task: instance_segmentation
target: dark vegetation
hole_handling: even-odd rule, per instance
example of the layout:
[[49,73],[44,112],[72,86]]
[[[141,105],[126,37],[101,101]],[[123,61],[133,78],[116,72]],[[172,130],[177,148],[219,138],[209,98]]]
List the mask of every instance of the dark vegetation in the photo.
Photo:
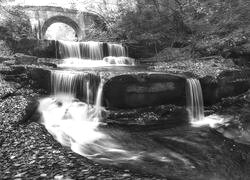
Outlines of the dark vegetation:
[[124,0],[119,3],[119,11],[114,16],[110,17],[111,13],[107,13],[105,17],[108,23],[107,30],[108,31],[97,34],[101,31],[93,31],[92,37],[93,36],[105,35],[109,40],[124,41],[131,43],[138,43],[143,46],[148,46],[152,52],[157,53],[161,50],[168,47],[173,48],[181,48],[190,46],[190,50],[193,56],[201,57],[215,55],[223,55],[227,57],[240,57],[241,49],[235,48],[249,42],[248,41],[250,28],[249,22],[250,12],[250,3],[246,0],[241,1],[239,0],[232,1],[214,0],[203,1],[203,0],[196,1],[178,0],[136,0],[135,2],[136,6],[129,4],[128,0]]

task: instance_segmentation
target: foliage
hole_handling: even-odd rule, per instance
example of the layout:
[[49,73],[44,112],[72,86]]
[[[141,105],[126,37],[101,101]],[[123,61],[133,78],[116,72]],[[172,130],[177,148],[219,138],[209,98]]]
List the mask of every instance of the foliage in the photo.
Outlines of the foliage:
[[[98,13],[107,21],[107,28],[104,33],[102,29],[96,30],[92,30],[94,37],[102,36],[106,39],[135,42],[141,42],[145,44],[159,44],[165,47],[176,47],[177,44],[182,45],[187,45],[191,43],[195,45],[198,40],[200,44],[205,44],[209,46],[218,45],[236,44],[239,42],[234,39],[244,39],[244,35],[250,31],[250,3],[246,0],[232,0],[228,1],[220,0],[152,0],[135,0],[132,4],[131,0],[123,0],[118,2],[118,9],[111,9],[100,6]],[[226,43],[220,43],[221,39]],[[217,53],[213,51],[212,54]]]
[[0,38],[5,39],[9,38],[13,39],[17,39],[25,37],[31,36],[31,28],[29,20],[25,13],[19,9],[15,7],[4,6],[0,6],[0,21],[1,25],[0,28],[1,34]]

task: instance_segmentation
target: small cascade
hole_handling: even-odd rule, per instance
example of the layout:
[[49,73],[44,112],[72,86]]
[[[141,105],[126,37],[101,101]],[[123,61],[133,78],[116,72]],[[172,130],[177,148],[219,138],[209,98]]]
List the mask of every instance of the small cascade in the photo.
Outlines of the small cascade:
[[121,57],[109,56],[104,58],[103,57],[103,61],[106,63],[120,66],[123,65],[127,65],[134,66],[136,64],[135,59],[127,57],[119,56]]
[[[101,78],[87,73],[66,71],[61,71],[57,70],[51,72],[51,85],[53,96],[42,99],[40,101],[39,111],[41,112],[42,116],[41,120],[44,125],[49,132],[63,145],[71,147],[72,151],[78,152],[80,146],[93,142],[105,135],[97,131],[104,109],[105,110],[102,106],[102,94],[104,81],[99,79]],[[80,96],[84,96],[85,102],[82,102],[75,98],[79,96],[81,92]]]
[[96,97],[94,93],[98,91],[98,87],[100,82],[100,77],[86,72],[71,71],[53,70],[55,71],[51,71],[51,91],[53,95],[63,94],[70,95],[74,97],[77,97],[83,100],[89,104],[95,102]]
[[126,57],[127,55],[125,47],[120,44],[114,44],[108,43],[108,48],[109,56],[114,56],[118,57],[121,56]]
[[81,58],[84,59],[98,60],[102,60],[104,56],[103,53],[103,44],[102,42],[98,42],[90,41],[88,42],[79,42],[79,44],[81,52]]
[[59,43],[59,52],[62,58],[79,58],[80,60],[81,56],[81,52],[79,44],[79,42],[69,41],[64,41],[60,40],[58,41]]
[[63,93],[68,94],[75,96],[76,95],[77,75],[78,74],[67,71],[52,71],[51,74],[51,87],[52,93],[56,95],[57,94]]
[[[92,41],[84,42],[64,41],[60,40],[59,43],[59,50],[60,54],[63,59],[70,58],[74,58],[92,60],[102,60],[104,57],[104,43],[102,42],[96,42]],[[121,56],[126,57],[127,55],[125,47],[120,44],[113,44],[107,43],[108,51],[108,55],[111,56],[119,57]]]
[[187,109],[189,113],[191,123],[196,123],[194,122],[200,121],[204,119],[204,109],[202,91],[201,86],[199,80],[191,78],[187,79],[186,91],[186,95]]
[[60,54],[62,58],[72,58],[85,59],[98,60],[102,60],[103,56],[103,44],[104,43],[91,41],[87,42],[80,42],[68,41],[64,41],[60,40],[59,43]]

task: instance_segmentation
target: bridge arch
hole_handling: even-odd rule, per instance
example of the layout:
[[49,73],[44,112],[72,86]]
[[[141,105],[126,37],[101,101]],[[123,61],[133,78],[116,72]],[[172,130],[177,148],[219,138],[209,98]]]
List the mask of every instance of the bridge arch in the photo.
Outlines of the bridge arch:
[[45,36],[47,30],[52,24],[57,23],[63,23],[68,25],[73,28],[78,38],[81,38],[83,34],[82,35],[81,29],[78,24],[78,23],[74,21],[74,20],[69,17],[60,15],[61,16],[54,16],[50,18],[45,21],[42,27],[42,37],[46,37]]
[[60,7],[50,6],[15,6],[18,8],[24,11],[25,13],[29,18],[31,23],[32,29],[38,39],[44,39],[45,35],[46,32],[49,26],[55,23],[63,23],[68,25],[73,28],[73,29],[76,33],[78,40],[83,40],[86,34],[88,34],[90,29],[90,28],[94,27],[91,25],[95,24],[95,26],[104,30],[106,29],[106,25],[107,23],[104,18],[97,13],[89,10],[87,11],[81,11],[70,9]]

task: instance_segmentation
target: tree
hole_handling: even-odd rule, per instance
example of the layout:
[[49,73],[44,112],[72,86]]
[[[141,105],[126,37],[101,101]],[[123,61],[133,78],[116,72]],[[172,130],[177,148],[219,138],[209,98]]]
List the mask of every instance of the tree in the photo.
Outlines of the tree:
[[[0,5],[0,17],[1,29],[6,29],[6,30],[5,34],[0,34],[6,38],[8,37],[11,38],[16,39],[31,36],[31,26],[29,20],[29,19],[22,10],[21,10],[16,7],[4,5]],[[4,1],[2,0],[1,0],[2,2]]]

